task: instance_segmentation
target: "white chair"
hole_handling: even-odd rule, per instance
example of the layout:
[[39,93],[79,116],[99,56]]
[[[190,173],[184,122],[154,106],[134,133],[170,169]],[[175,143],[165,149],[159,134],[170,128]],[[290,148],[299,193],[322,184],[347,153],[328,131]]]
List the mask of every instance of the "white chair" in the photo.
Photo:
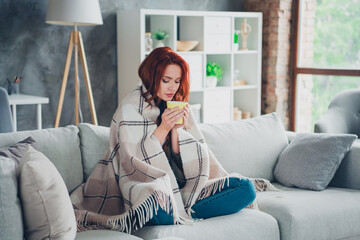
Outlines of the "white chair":
[[9,104],[7,91],[3,88],[0,87],[0,133],[13,132],[14,132],[14,127],[11,113],[10,106]]

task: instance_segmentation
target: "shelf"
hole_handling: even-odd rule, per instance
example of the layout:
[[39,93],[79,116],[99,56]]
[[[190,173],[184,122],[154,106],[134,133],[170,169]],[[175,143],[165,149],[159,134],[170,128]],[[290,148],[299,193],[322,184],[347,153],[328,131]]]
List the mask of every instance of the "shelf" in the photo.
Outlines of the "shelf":
[[[190,89],[189,104],[199,104],[201,108],[197,109],[198,121],[204,123],[211,123],[224,122],[232,120],[234,107],[238,107],[244,111],[251,112],[252,117],[260,116],[261,98],[261,71],[262,31],[262,13],[241,12],[185,11],[143,9],[134,11],[124,10],[119,11],[117,16],[118,66],[118,96],[120,100],[137,85],[138,79],[133,77],[137,72],[139,63],[151,52],[145,52],[145,32],[153,33],[159,29],[165,30],[169,35],[164,44],[170,47],[188,63],[190,72],[189,73]],[[220,65],[223,72],[222,76],[216,87],[207,88],[206,68],[207,62],[215,62]],[[243,38],[239,37],[238,49],[233,43],[235,31],[240,30],[245,17],[251,28],[247,37],[247,50],[241,50]],[[199,41],[198,45],[190,51],[176,51],[177,41]],[[246,85],[234,86],[234,79],[246,81]],[[153,46],[156,47],[156,40],[153,39]],[[128,36],[125,40],[124,35]]]
[[193,90],[190,90],[190,93],[201,93],[205,90],[203,89],[197,89]]
[[228,86],[216,86],[218,87],[210,88],[204,88],[205,91],[216,91],[229,90],[232,88]]
[[205,52],[201,51],[176,51],[176,53],[178,53],[180,55],[193,55],[202,54]]
[[213,51],[205,51],[204,53],[208,55],[219,55],[232,54],[232,52],[230,51],[217,52]]
[[[204,51],[174,51],[180,55],[193,55],[204,54]],[[148,55],[150,54],[150,52],[146,52],[143,54]]]
[[257,86],[255,85],[244,85],[240,86],[234,86],[233,89],[236,90],[252,89],[257,89]]
[[233,54],[256,54],[259,52],[256,50],[238,50],[233,52],[235,53]]

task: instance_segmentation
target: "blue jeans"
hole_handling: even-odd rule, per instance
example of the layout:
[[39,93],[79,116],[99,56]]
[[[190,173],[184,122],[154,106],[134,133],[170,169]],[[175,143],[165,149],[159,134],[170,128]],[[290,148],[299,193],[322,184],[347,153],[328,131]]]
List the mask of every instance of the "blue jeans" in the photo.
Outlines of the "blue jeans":
[[[193,218],[202,218],[204,219],[219,216],[235,213],[246,207],[253,202],[256,196],[256,192],[255,188],[253,184],[250,180],[246,179],[233,178],[229,178],[229,187],[226,182],[224,187],[221,192],[215,194],[199,201],[194,204],[192,210],[195,212],[191,214]],[[153,217],[148,223],[148,225],[170,225],[174,224],[172,215],[169,213],[165,213],[167,212],[160,208],[159,209],[156,216],[155,213]]]

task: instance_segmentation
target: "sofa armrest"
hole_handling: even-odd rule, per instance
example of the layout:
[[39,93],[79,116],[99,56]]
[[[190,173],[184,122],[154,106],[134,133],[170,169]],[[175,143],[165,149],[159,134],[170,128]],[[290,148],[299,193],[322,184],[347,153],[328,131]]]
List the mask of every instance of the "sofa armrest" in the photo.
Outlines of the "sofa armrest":
[[334,177],[329,186],[336,187],[355,189],[356,189],[360,190],[360,179],[359,175],[360,169],[360,140],[358,139],[353,143],[352,147],[343,160],[338,169]]
[[352,130],[353,126],[358,126],[358,124],[354,121],[352,117],[355,114],[348,113],[347,109],[343,109],[338,107],[334,107],[330,109],[329,109],[323,117],[315,123],[314,128],[314,132],[317,133],[355,133]]

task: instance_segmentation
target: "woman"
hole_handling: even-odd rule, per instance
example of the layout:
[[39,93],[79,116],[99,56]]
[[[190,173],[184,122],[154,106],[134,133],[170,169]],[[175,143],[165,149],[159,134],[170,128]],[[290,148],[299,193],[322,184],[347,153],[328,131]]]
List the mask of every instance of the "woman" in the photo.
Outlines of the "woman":
[[[170,165],[180,189],[184,187],[186,183],[186,179],[184,175],[180,152],[178,134],[178,129],[187,125],[190,112],[188,104],[183,110],[178,111],[178,108],[170,109],[166,108],[166,101],[188,101],[189,95],[189,72],[187,63],[178,55],[169,48],[165,47],[155,49],[143,62],[140,66],[138,72],[143,84],[149,90],[143,93],[143,97],[152,96],[145,101],[150,104],[154,100],[155,104],[160,110],[160,114],[157,120],[157,127],[153,134],[158,140],[165,152]],[[255,189],[252,183],[248,179],[229,178],[229,185],[225,184],[221,191],[198,202],[193,206],[191,216],[194,218],[208,218],[237,212],[252,203],[256,195]],[[150,220],[150,224],[173,224],[173,219],[171,215],[160,209],[154,217]],[[181,118],[183,118],[183,125],[175,124]]]
[[[189,95],[189,69],[187,63],[168,47],[154,49],[142,63],[138,71],[141,82],[140,86],[126,96],[122,101],[113,117],[110,130],[110,148],[104,160],[100,161],[85,184],[78,188],[72,195],[79,231],[91,229],[108,228],[126,232],[131,232],[142,227],[146,224],[154,225],[165,224],[192,223],[195,218],[208,218],[237,212],[252,203],[256,195],[254,185],[251,181],[237,174],[229,174],[221,166],[208,148],[188,106],[183,110],[166,108],[166,101],[174,100],[179,101],[188,101]],[[256,179],[255,183],[257,190],[269,189],[271,184],[263,180]],[[183,125],[175,124],[183,117]]]

